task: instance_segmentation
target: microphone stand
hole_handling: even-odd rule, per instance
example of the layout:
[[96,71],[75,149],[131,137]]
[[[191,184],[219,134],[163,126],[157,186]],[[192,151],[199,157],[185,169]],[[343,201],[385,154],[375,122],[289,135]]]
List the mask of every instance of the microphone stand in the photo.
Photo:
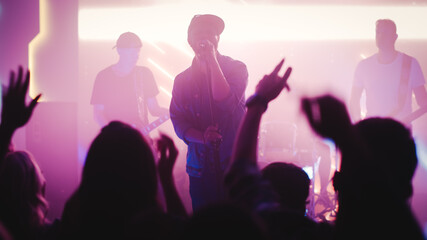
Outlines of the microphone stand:
[[[220,163],[220,155],[219,153],[220,143],[221,142],[217,141],[213,144],[213,148],[211,148],[211,150],[213,157],[215,173],[215,178],[216,182],[217,192],[219,194],[218,198],[221,199],[223,198],[222,183],[223,178]],[[213,107],[213,96],[211,82],[212,81],[210,68],[208,66],[206,67],[207,71],[207,80],[208,84],[209,100],[209,105],[211,117],[211,125],[214,125],[215,123]]]

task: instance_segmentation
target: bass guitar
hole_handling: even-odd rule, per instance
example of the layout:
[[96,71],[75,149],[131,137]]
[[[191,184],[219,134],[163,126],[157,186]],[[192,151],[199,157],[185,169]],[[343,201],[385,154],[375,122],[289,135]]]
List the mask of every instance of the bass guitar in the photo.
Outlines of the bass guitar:
[[424,115],[427,111],[427,106],[424,106],[411,113],[405,117],[401,120],[404,124],[408,125],[413,121]]
[[170,116],[167,114],[161,117],[160,117],[154,121],[147,125],[141,129],[140,130],[143,135],[146,136],[152,131],[158,127],[169,119],[170,119]]

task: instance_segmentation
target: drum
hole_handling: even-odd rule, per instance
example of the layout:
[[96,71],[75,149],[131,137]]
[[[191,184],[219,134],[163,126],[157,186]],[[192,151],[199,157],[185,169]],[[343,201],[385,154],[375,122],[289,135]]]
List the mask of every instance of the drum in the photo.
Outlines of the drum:
[[258,149],[258,161],[261,163],[267,163],[280,161],[285,162],[293,162],[296,155],[296,148],[295,148],[297,132],[297,128],[296,124],[290,122],[274,121],[270,121],[261,124],[260,129]]

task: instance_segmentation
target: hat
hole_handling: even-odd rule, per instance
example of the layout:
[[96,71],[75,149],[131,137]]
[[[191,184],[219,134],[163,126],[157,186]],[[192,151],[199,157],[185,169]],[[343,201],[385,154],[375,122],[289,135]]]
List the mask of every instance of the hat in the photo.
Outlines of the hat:
[[135,33],[130,32],[126,32],[122,34],[121,34],[117,41],[115,46],[112,48],[138,48],[142,47],[142,43],[140,39]]
[[196,29],[201,28],[210,28],[215,31],[216,34],[219,35],[223,32],[225,25],[223,20],[219,17],[214,15],[209,14],[206,14],[202,15],[195,15],[192,19],[189,26],[188,31],[189,36],[191,32]]

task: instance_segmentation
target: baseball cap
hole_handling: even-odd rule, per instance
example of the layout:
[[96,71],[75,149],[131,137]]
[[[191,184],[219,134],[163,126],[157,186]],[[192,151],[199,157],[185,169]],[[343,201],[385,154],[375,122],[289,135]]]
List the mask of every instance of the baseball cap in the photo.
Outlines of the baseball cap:
[[223,32],[225,25],[223,20],[219,17],[215,15],[209,14],[204,14],[200,15],[195,15],[192,19],[189,26],[188,31],[188,35],[190,35],[192,31],[202,28],[204,29],[209,28],[213,30],[217,35],[219,35]]
[[117,39],[116,44],[113,48],[138,48],[142,47],[142,43],[140,39],[135,33],[130,32],[126,32],[122,34],[121,34],[119,38]]

